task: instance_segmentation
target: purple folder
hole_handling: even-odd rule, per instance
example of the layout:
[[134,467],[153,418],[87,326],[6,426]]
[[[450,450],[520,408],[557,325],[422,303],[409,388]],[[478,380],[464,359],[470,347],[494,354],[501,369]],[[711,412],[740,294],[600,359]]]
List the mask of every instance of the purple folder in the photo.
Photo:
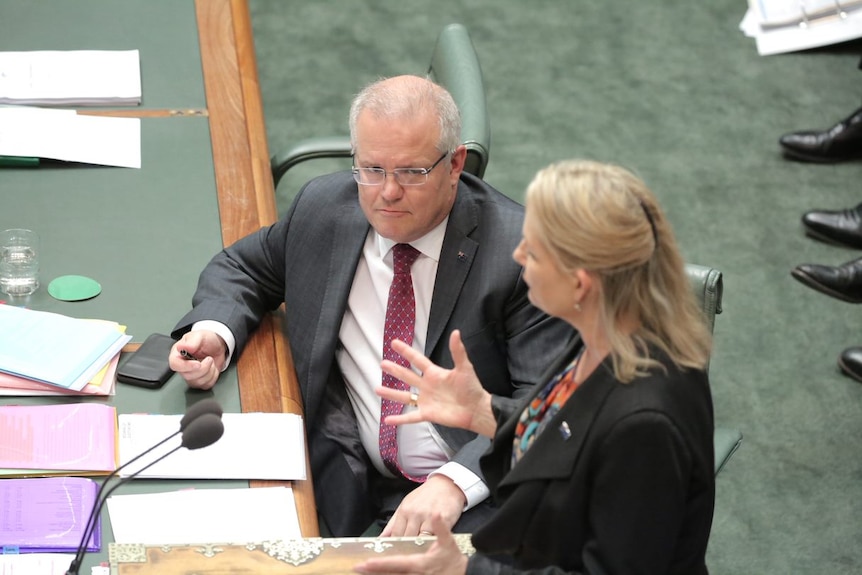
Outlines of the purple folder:
[[[80,543],[100,485],[89,478],[58,476],[45,478],[0,479],[0,547],[6,553],[63,552],[75,552]],[[101,522],[99,518],[87,546],[87,551],[99,551],[101,547]]]

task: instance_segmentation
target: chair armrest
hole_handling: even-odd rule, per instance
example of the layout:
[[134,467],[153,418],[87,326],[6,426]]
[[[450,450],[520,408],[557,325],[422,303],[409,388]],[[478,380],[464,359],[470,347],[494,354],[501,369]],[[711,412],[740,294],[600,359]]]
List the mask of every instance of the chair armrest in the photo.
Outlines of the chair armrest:
[[690,263],[685,263],[685,270],[690,282],[696,298],[708,321],[710,331],[714,326],[715,315],[721,313],[722,309],[723,282],[722,273],[714,268]]
[[301,141],[285,152],[271,156],[271,166],[274,183],[276,187],[284,174],[293,166],[304,161],[313,159],[351,157],[352,151],[349,138],[345,136],[335,136],[333,137],[325,137],[311,138]]
[[714,433],[715,468],[714,472],[716,476],[724,467],[727,462],[740,445],[743,437],[740,431],[733,429],[716,427]]

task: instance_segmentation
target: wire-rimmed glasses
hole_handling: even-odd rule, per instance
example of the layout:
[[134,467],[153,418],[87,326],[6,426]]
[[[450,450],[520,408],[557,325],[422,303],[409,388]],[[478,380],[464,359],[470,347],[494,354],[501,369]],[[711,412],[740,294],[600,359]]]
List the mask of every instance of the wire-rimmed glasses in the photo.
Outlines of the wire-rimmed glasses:
[[354,179],[357,183],[362,185],[377,186],[385,184],[386,174],[392,174],[398,184],[402,186],[417,186],[424,185],[427,181],[430,173],[441,161],[449,155],[449,152],[445,152],[429,168],[397,168],[389,172],[379,167],[367,168],[353,167],[352,171]]

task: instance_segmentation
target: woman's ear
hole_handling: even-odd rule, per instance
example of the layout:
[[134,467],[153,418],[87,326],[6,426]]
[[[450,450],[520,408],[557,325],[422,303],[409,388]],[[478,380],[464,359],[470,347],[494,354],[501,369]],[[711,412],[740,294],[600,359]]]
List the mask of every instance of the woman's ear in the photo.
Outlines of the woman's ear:
[[578,268],[572,272],[573,278],[573,289],[576,301],[580,303],[582,301],[589,295],[592,290],[595,279],[593,275],[588,271],[582,268]]

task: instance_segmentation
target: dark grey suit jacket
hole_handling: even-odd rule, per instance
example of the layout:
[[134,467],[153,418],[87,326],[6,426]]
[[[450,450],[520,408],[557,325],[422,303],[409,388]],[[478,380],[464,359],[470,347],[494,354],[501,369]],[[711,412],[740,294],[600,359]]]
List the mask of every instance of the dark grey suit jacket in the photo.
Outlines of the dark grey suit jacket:
[[[334,535],[357,535],[371,522],[377,510],[369,498],[371,476],[375,475],[359,442],[356,423],[335,358],[340,326],[369,225],[359,205],[357,186],[348,171],[316,178],[303,187],[287,214],[275,224],[236,242],[215,257],[202,272],[193,301],[194,309],[178,323],[174,336],[185,333],[196,320],[211,319],[224,323],[233,331],[240,351],[265,314],[285,302],[285,326],[301,388],[317,504]],[[470,357],[484,386],[495,395],[508,396],[530,389],[575,333],[567,324],[547,317],[529,303],[520,268],[510,255],[520,239],[524,208],[471,175],[463,174],[444,238],[431,306],[425,353],[438,365],[452,367],[447,339],[454,329],[460,329]],[[489,442],[463,430],[441,428],[441,436],[458,452],[453,459],[480,474],[478,460]]]
[[[714,507],[713,410],[707,375],[704,371],[681,370],[654,349],[652,353],[667,369],[666,374],[658,368],[626,385],[614,379],[609,358],[577,389],[515,467],[511,465],[512,442],[517,421],[528,398],[518,402],[493,399],[499,425],[492,451],[482,459],[482,467],[499,509],[492,519],[473,534],[473,545],[486,555],[515,555],[515,570],[478,554],[469,561],[468,574],[513,573],[579,573],[597,575],[706,575],[705,556]],[[572,360],[571,351],[546,375],[548,380]]]

